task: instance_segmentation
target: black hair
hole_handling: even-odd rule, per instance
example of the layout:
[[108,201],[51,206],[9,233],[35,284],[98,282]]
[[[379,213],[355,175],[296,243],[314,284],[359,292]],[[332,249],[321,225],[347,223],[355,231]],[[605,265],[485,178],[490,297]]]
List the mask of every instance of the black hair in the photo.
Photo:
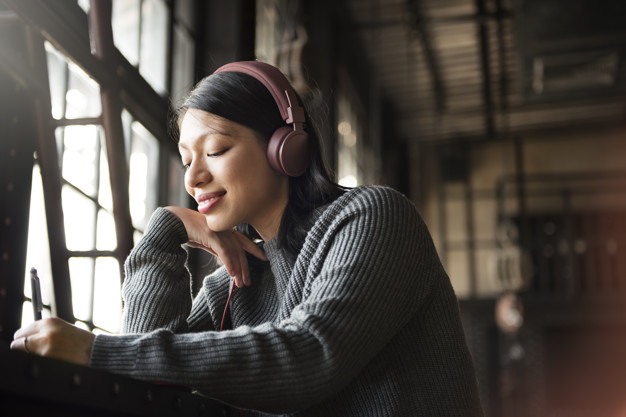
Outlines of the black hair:
[[[267,143],[273,132],[278,128],[286,125],[271,94],[260,81],[247,74],[235,72],[221,72],[206,77],[199,82],[178,108],[175,114],[175,120],[178,134],[184,113],[190,108],[206,111],[252,129]],[[277,238],[278,246],[293,264],[302,246],[308,230],[308,224],[305,220],[314,209],[334,200],[344,192],[345,188],[333,181],[332,176],[324,161],[319,133],[311,119],[308,110],[305,109],[305,131],[309,134],[311,150],[311,164],[304,174],[298,177],[289,177],[289,193],[287,206],[281,220]],[[240,230],[252,238],[260,238],[250,225],[241,225]]]

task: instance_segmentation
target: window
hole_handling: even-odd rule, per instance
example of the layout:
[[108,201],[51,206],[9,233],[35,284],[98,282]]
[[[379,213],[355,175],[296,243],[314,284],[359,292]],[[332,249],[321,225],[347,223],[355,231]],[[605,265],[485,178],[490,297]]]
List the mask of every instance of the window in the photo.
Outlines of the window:
[[[102,112],[99,82],[83,71],[80,65],[46,41],[46,55],[50,89],[51,109],[62,189],[60,197],[63,211],[73,310],[77,325],[98,332],[118,332],[121,316],[121,269],[123,260],[117,252],[118,244],[113,208],[115,190],[110,181],[106,136],[101,120]],[[181,97],[192,85],[195,44],[192,0],[168,2],[161,0],[118,0],[113,2],[112,23],[115,45],[130,63],[138,68],[141,75],[159,95],[166,96],[171,90]],[[129,166],[129,205],[135,244],[141,236],[151,214],[157,206],[171,204],[184,205],[186,201],[183,180],[184,173],[178,156],[171,146],[166,146],[164,138],[169,140],[164,119],[162,131],[149,130],[128,108],[122,111],[121,118],[124,134],[123,154]],[[45,317],[55,315],[51,262],[63,261],[51,259],[48,245],[44,191],[39,166],[34,164],[29,228],[22,322],[24,326],[32,320],[30,268],[36,267],[40,278]],[[169,26],[174,30],[171,69],[168,60]],[[86,13],[89,9],[89,2],[78,2]],[[172,80],[167,79],[171,70]]]
[[194,34],[196,30],[193,0],[177,0],[174,16],[173,35],[172,79],[171,97],[173,102],[176,103],[192,88],[194,80],[195,53],[196,45]]
[[341,81],[337,92],[336,113],[337,126],[335,128],[336,136],[337,168],[338,180],[341,185],[352,187],[359,185],[375,183],[378,181],[379,169],[377,159],[374,155],[371,137],[367,136],[368,123],[364,123],[366,114],[350,79],[344,72],[340,72],[339,77]]
[[349,187],[355,187],[361,183],[359,166],[358,165],[358,138],[356,129],[357,127],[356,118],[350,106],[349,101],[345,99],[345,95],[338,98],[337,112],[339,121],[337,127],[338,138],[337,145],[338,169],[338,180],[340,184]]
[[[98,84],[51,45],[46,43],[47,60],[49,69],[52,116],[58,126],[55,131],[62,185],[61,201],[64,215],[65,239],[69,255],[68,264],[70,272],[73,310],[82,327],[116,331],[120,317],[119,310],[111,307],[119,305],[120,269],[118,260],[109,256],[116,247],[115,228],[113,224],[111,188],[109,180],[103,129],[98,123],[101,112],[99,88]],[[35,165],[31,201],[32,212],[29,228],[29,242],[27,252],[27,269],[36,264],[42,284],[42,298],[46,307],[46,315],[52,315],[53,304],[49,248],[42,249],[46,240],[30,235],[36,231],[45,230],[45,217],[43,191],[39,169]],[[24,288],[27,296],[31,294],[30,279]],[[23,314],[23,322],[29,321],[31,314]]]
[[138,67],[141,74],[150,85],[161,95],[166,95],[168,91],[167,82],[168,24],[170,16],[170,11],[163,0],[121,0],[113,1],[112,20],[114,43],[131,64]]

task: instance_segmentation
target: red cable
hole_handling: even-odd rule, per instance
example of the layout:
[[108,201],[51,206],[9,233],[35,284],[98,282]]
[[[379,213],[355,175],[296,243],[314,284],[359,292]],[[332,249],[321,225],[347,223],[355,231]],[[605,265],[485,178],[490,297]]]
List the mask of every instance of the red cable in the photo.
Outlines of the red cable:
[[[229,293],[229,295],[226,303],[221,322],[220,327],[220,331],[224,330],[223,329],[224,324],[227,312],[235,286],[235,280],[233,279]],[[244,413],[242,409],[240,407],[239,412],[240,416],[244,417]]]
[[230,302],[235,286],[235,280],[233,279],[228,298],[226,303],[221,322],[219,331],[220,330],[221,332],[223,329],[224,324],[227,312]]

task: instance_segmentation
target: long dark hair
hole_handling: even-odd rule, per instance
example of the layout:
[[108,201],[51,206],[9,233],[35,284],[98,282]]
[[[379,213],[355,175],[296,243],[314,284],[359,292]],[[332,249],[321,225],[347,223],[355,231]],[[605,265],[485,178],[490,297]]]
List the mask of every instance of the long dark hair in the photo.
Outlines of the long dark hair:
[[[261,82],[246,74],[235,72],[222,72],[205,77],[199,82],[178,108],[173,117],[179,134],[182,119],[189,108],[206,111],[252,129],[266,143],[277,128],[285,125],[277,105],[270,93]],[[305,104],[306,123],[305,128],[311,139],[311,164],[302,176],[289,178],[289,194],[288,203],[282,218],[277,238],[278,246],[293,264],[308,232],[308,225],[305,220],[314,209],[332,201],[346,190],[333,180],[331,174],[324,161],[319,133],[311,119]],[[252,238],[260,237],[250,225],[240,225],[240,230]]]

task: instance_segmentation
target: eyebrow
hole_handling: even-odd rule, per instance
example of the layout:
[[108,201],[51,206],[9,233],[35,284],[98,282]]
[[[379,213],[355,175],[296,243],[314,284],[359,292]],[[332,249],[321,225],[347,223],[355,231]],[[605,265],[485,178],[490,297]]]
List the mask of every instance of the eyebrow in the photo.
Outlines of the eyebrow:
[[[223,136],[232,137],[230,133],[210,127],[207,126],[206,129],[207,131],[201,135],[202,138],[206,138],[212,135],[218,134]],[[187,149],[189,148],[185,144],[180,142],[180,138],[179,136],[178,147],[179,148]]]

